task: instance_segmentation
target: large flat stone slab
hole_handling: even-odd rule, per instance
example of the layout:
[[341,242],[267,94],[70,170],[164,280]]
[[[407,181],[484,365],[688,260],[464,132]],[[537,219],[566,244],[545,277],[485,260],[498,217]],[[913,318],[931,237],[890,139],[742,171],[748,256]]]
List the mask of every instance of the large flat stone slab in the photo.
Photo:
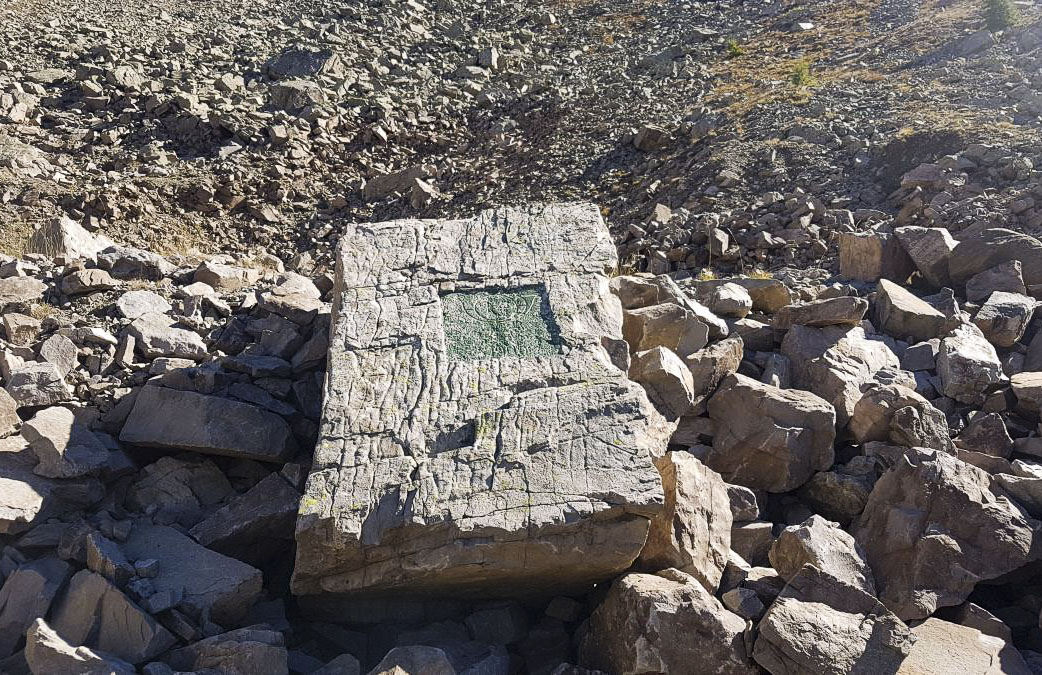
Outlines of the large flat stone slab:
[[485,212],[469,220],[403,221],[348,226],[339,250],[327,381],[320,439],[299,512],[293,589],[297,594],[340,593],[519,594],[576,587],[613,577],[629,567],[645,543],[651,518],[663,508],[663,490],[651,457],[662,454],[672,428],[651,407],[643,390],[613,365],[601,341],[621,339],[622,306],[610,292],[606,271],[616,264],[616,251],[596,208],[591,205],[547,205]]
[[190,450],[201,453],[272,462],[284,461],[297,449],[289,426],[282,418],[259,407],[218,397],[154,386],[146,386],[140,392],[120,436],[120,441],[141,446]]

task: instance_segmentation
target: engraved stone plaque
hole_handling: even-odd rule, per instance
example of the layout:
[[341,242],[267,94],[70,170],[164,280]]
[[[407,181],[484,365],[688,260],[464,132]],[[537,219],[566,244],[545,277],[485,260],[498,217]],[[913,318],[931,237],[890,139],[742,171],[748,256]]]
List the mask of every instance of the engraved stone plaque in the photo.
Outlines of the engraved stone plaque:
[[470,291],[449,293],[441,297],[447,353],[451,359],[466,360],[509,357],[528,358],[553,355],[560,352],[559,330],[549,308],[544,289],[538,287],[488,291]]
[[293,591],[300,595],[412,594],[502,596],[585,589],[630,567],[646,541],[650,519],[661,511],[664,500],[660,478],[651,458],[663,454],[671,429],[649,403],[643,390],[612,364],[602,342],[621,338],[621,306],[610,290],[606,272],[617,262],[614,245],[595,205],[566,204],[500,209],[462,220],[410,220],[347,226],[339,248],[328,367],[319,440],[299,511]]

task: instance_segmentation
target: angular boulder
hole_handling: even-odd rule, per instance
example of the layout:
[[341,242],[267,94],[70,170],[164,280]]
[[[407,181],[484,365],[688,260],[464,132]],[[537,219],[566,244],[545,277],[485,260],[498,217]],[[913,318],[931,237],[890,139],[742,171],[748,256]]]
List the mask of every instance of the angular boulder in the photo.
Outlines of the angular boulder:
[[873,382],[864,385],[862,398],[858,401],[847,428],[856,443],[860,444],[872,441],[883,441],[901,445],[923,447],[947,451],[952,447],[946,415],[913,390],[901,385],[886,385]]
[[1028,293],[1023,278],[1021,263],[1017,260],[1011,260],[979,273],[969,279],[966,283],[966,297],[970,302],[979,303],[986,301],[993,292],[1000,291],[1024,295]]
[[50,624],[58,635],[69,644],[80,645],[110,653],[133,664],[140,664],[152,659],[174,645],[176,641],[172,634],[126,596],[113,584],[100,575],[88,570],[82,570],[73,576],[64,595],[53,610],[50,619]]
[[1010,348],[1022,338],[1034,312],[1037,303],[1034,299],[1023,294],[994,291],[973,318],[973,322],[990,342],[1000,347]]
[[39,475],[54,478],[72,478],[98,473],[108,465],[108,450],[88,428],[76,422],[72,410],[60,407],[51,407],[41,411],[23,424],[22,435],[29,443],[39,462],[33,471]]
[[947,229],[906,226],[895,229],[898,240],[926,281],[938,288],[949,286],[951,282],[948,270],[948,260],[957,243]]
[[829,469],[834,461],[834,449],[836,412],[828,402],[809,392],[797,390],[785,390],[758,382],[739,373],[725,379],[709,402],[709,416],[716,422],[717,428],[712,447],[704,459],[708,466],[722,474],[727,481],[748,487],[773,492],[786,492],[802,485],[816,472]]
[[81,646],[75,646],[67,642],[41,618],[36,618],[26,633],[25,661],[33,675],[136,675],[137,669],[131,664],[111,654]]
[[953,284],[962,285],[975,275],[1005,262],[1016,260],[1021,261],[1025,285],[1029,286],[1042,284],[1042,242],[1035,238],[1025,234],[1002,228],[986,229],[974,237],[962,240],[958,243],[949,259],[949,271]]
[[261,627],[247,627],[212,636],[171,652],[167,660],[175,668],[182,672],[214,672],[226,675],[288,675],[288,656],[282,633]]
[[837,297],[790,305],[780,308],[774,316],[772,324],[775,329],[787,330],[793,325],[816,327],[833,326],[855,326],[860,323],[869,307],[868,302],[861,298],[850,296]]
[[203,546],[226,555],[249,562],[266,558],[273,548],[275,552],[280,551],[293,540],[295,522],[301,495],[278,474],[272,473],[245,493],[237,497],[191,529],[190,534]]
[[70,259],[95,259],[100,252],[114,243],[105,236],[89,232],[80,224],[66,216],[62,216],[45,224],[33,233],[26,247],[26,252],[43,255],[51,258],[62,257]]
[[281,417],[255,406],[227,399],[157,386],[145,386],[140,391],[120,435],[120,440],[126,443],[148,447],[191,450],[195,452],[271,462],[286,461],[297,448],[289,426]]
[[956,673],[970,673],[982,675],[1030,675],[1035,671],[1028,666],[1021,654],[1012,644],[1001,638],[985,634],[975,627],[953,623],[932,616],[910,630],[916,641],[910,652],[894,675],[952,675]]
[[801,524],[785,528],[774,542],[768,554],[771,565],[787,581],[791,581],[807,563],[823,572],[870,595],[876,595],[874,579],[863,552],[852,536],[845,531],[837,524],[814,514]]
[[0,590],[0,660],[10,656],[21,639],[36,619],[45,617],[57,593],[64,585],[72,571],[67,563],[55,557],[44,557],[23,564],[8,576]]
[[836,579],[808,563],[792,578],[761,620],[752,656],[757,663],[771,673],[826,673],[830,675],[872,675],[895,672],[912,648],[915,639],[906,625],[869,593]]
[[672,429],[651,406],[644,391],[613,365],[602,341],[621,338],[622,311],[604,272],[616,265],[616,249],[595,205],[571,204],[499,209],[464,220],[404,221],[347,226],[339,247],[328,369],[320,439],[302,499],[296,530],[297,550],[292,586],[296,594],[405,592],[495,594],[581,588],[619,574],[634,562],[646,541],[651,519],[664,508],[661,480],[652,459],[663,454]]
[[716,673],[722,675],[754,675],[758,670],[748,659],[744,640],[745,620],[729,611],[695,579],[676,570],[667,570],[656,575],[630,574],[618,579],[590,618],[589,628],[580,650],[580,661],[582,665],[618,675],[636,675],[646,673]]
[[883,278],[902,283],[915,271],[916,267],[893,234],[885,232],[860,232],[856,233],[840,233],[838,240],[839,244],[840,274],[848,278],[868,282],[873,282]]
[[630,367],[630,378],[643,386],[650,399],[667,418],[672,420],[681,417],[690,411],[694,402],[694,382],[691,372],[677,354],[664,347],[656,347],[647,351],[636,353]]
[[[864,551],[875,576],[880,599],[903,620],[921,619],[931,615],[937,608],[962,603],[978,581],[996,578],[1028,563],[1032,545],[1032,528],[1019,507],[992,492],[989,474],[946,453],[911,450],[876,482],[863,513],[852,527],[852,532]],[[938,571],[959,570],[957,574]]]
[[194,613],[207,613],[217,624],[232,625],[244,615],[257,599],[261,591],[262,576],[260,571],[246,564],[203,547],[174,528],[154,525],[143,520],[135,522],[127,539],[120,547],[128,560],[160,560],[158,574],[151,580],[157,592],[184,593],[180,605]]
[[962,403],[973,405],[979,405],[983,403],[988,392],[1006,380],[1001,363],[993,346],[976,326],[969,324],[961,324],[941,340],[936,366],[941,385],[941,393]]
[[623,317],[623,337],[630,346],[631,352],[641,352],[657,347],[666,347],[682,358],[706,346],[708,342],[708,327],[696,318],[693,313],[674,303],[664,303],[642,308],[625,311]]
[[940,335],[948,319],[944,314],[902,287],[882,278],[879,283],[874,304],[874,312],[875,322],[880,329],[889,335],[902,339],[912,338],[912,341],[925,341]]
[[727,563],[730,545],[732,518],[728,486],[718,474],[705,466],[696,458],[684,452],[670,452],[656,461],[663,483],[666,501],[664,511],[653,519],[647,542],[637,562],[640,568],[655,571],[674,567],[692,575],[711,593],[715,593]]
[[861,387],[884,368],[895,369],[900,367],[898,357],[881,341],[868,339],[861,327],[838,327],[814,328],[794,325],[782,342],[781,351],[793,364],[793,386],[815,393],[834,406],[839,427],[846,425],[862,395]]

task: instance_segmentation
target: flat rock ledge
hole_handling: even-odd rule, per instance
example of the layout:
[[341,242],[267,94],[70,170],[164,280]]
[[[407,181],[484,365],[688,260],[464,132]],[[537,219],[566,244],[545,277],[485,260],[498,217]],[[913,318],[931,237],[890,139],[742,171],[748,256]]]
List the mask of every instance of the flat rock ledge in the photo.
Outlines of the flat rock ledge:
[[492,210],[464,220],[409,220],[349,226],[339,247],[326,390],[319,440],[301,504],[296,531],[297,549],[292,588],[299,595],[404,593],[489,595],[546,593],[581,588],[617,575],[630,567],[646,542],[650,520],[664,508],[663,488],[652,458],[663,455],[672,427],[651,406],[643,390],[614,365],[607,350],[622,338],[622,311],[605,274],[615,266],[617,253],[595,206],[566,204]]

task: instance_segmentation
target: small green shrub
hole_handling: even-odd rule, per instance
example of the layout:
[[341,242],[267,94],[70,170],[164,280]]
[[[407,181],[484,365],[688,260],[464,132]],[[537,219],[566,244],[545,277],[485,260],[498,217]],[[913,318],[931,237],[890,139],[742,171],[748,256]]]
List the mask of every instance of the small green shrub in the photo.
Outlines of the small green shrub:
[[815,85],[817,81],[814,77],[811,71],[811,64],[808,60],[795,63],[790,74],[790,82],[797,87],[807,87]]
[[727,55],[731,58],[739,57],[745,54],[745,49],[735,39],[731,39],[727,42],[726,47]]
[[1019,10],[1012,0],[984,0],[984,9],[987,26],[990,31],[999,31],[1004,30],[1016,24],[1019,19]]

